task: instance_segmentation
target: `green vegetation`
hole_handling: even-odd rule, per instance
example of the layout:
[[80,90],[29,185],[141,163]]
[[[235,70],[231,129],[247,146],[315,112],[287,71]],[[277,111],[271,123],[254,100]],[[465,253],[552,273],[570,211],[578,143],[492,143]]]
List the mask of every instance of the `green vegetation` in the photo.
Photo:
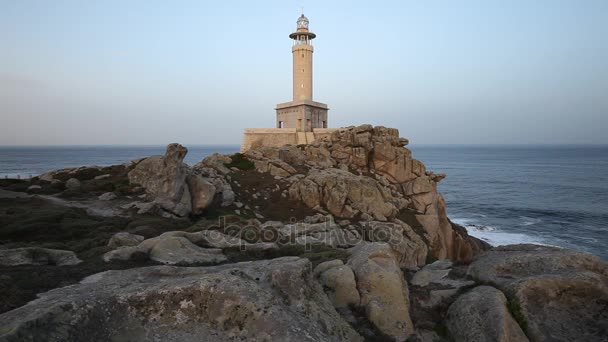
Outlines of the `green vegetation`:
[[254,163],[249,160],[244,154],[240,153],[237,153],[231,156],[231,162],[224,165],[229,168],[235,167],[240,170],[251,170],[255,168],[255,167]]
[[522,328],[523,332],[527,334],[528,323],[523,313],[519,302],[515,299],[511,300],[508,300],[507,305],[508,310],[519,325]]

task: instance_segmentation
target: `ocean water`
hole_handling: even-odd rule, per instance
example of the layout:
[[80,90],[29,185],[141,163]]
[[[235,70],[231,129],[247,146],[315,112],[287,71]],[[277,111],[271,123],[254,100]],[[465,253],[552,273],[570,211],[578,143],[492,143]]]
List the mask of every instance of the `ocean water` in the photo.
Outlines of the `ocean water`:
[[[75,167],[87,165],[95,165],[104,166],[120,164],[131,160],[165,153],[166,146],[56,146],[51,147],[0,147],[0,178],[10,178],[35,176],[48,171],[71,167]],[[235,145],[227,146],[199,145],[197,146],[188,146],[188,152],[185,158],[185,162],[190,165],[198,163],[205,157],[215,152],[223,154],[239,152],[240,146]]]
[[[608,261],[608,146],[420,146],[412,145],[411,149],[415,158],[424,162],[428,169],[438,173],[447,173],[448,177],[440,183],[439,188],[446,198],[448,214],[452,220],[466,227],[470,234],[485,240],[494,245],[517,243],[537,243],[565,247],[590,252]],[[164,153],[164,146],[131,147],[101,146],[97,147],[0,147],[0,177],[27,177],[56,169],[86,165],[109,165],[122,163],[137,158]],[[239,146],[190,146],[186,161],[191,166],[213,152],[226,153],[238,152]]]
[[466,227],[470,234],[485,240],[494,245],[517,243],[537,243],[565,247],[589,252],[608,260],[608,146],[494,146],[490,147],[454,146],[411,146],[415,158],[423,161],[429,170],[446,173],[448,177],[438,184],[446,199],[448,214],[452,220]]

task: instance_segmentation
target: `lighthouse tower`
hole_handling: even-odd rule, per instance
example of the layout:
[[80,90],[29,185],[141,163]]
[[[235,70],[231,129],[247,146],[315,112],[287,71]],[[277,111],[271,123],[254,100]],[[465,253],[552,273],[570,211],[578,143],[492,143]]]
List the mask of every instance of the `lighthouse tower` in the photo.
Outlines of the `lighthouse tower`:
[[312,73],[314,48],[311,41],[317,36],[309,30],[309,20],[303,13],[297,20],[297,30],[288,36],[293,40],[292,52],[293,60],[293,98],[291,102],[281,103],[275,107],[277,116],[276,122],[277,128],[294,128],[299,132],[312,132],[314,128],[328,128],[328,108],[326,104],[313,101],[313,77]]
[[293,41],[292,51],[293,65],[293,96],[292,101],[276,105],[276,128],[245,128],[241,148],[241,152],[264,146],[272,146],[279,147],[287,145],[294,145],[309,144],[327,137],[337,130],[328,128],[328,108],[326,104],[313,101],[313,77],[312,73],[314,49],[311,42],[317,36],[309,30],[309,21],[303,14],[298,18],[296,31],[288,35]]

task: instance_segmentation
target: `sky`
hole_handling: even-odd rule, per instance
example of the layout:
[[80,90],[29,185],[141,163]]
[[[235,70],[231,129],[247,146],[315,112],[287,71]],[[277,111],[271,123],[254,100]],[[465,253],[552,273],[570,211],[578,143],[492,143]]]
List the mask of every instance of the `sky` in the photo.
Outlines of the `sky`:
[[583,0],[339,1],[286,0],[266,1],[194,1],[117,0],[92,1],[0,0],[0,145],[163,145],[174,141],[184,144],[240,144],[244,127],[275,127],[274,105],[291,100],[291,42],[287,35],[295,30],[302,6],[317,37],[314,41],[314,100],[329,104],[329,127],[340,127],[365,123],[394,127],[413,144],[608,144],[608,0]]

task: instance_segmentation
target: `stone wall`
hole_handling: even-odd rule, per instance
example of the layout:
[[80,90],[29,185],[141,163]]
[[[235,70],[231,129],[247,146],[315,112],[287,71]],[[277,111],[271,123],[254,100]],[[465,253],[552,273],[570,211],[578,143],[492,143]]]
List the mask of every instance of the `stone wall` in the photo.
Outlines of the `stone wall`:
[[[253,148],[264,146],[269,146],[278,147],[286,145],[296,145],[302,143],[302,137],[298,138],[298,133],[295,128],[245,128],[241,149],[241,153]],[[328,129],[314,128],[312,134],[315,141],[331,135],[331,133],[338,129]],[[307,141],[305,143],[312,143],[312,141]],[[308,134],[311,135],[310,131]]]

